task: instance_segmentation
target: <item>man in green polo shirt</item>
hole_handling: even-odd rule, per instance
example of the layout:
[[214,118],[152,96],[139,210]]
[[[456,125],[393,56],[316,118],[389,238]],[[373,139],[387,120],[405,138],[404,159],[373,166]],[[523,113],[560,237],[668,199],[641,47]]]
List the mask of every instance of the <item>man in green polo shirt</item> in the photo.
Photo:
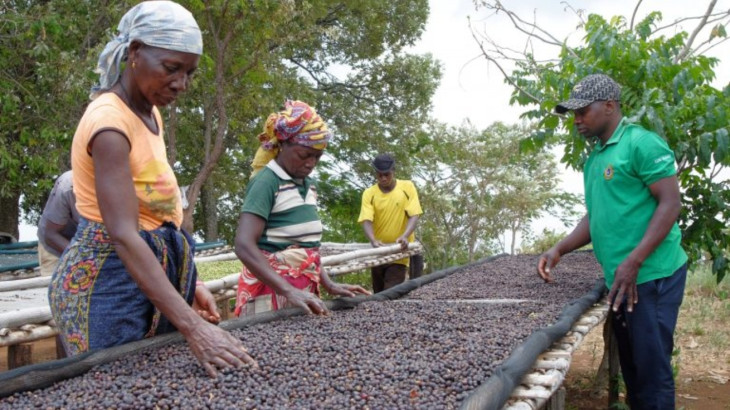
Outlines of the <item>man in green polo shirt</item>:
[[621,370],[627,387],[629,404],[632,409],[674,409],[675,391],[671,365],[671,354],[673,350],[673,335],[683,295],[687,268],[687,257],[680,245],[681,235],[676,221],[680,212],[680,194],[676,175],[674,154],[661,137],[623,118],[620,107],[620,86],[607,75],[595,74],[583,78],[571,91],[570,99],[557,105],[556,112],[562,114],[572,110],[577,131],[587,138],[594,138],[596,143],[584,167],[585,200],[587,213],[572,232],[540,257],[537,271],[545,282],[553,282],[549,271],[559,262],[560,256],[592,242],[596,258],[602,266],[613,311],[613,328],[618,342]]

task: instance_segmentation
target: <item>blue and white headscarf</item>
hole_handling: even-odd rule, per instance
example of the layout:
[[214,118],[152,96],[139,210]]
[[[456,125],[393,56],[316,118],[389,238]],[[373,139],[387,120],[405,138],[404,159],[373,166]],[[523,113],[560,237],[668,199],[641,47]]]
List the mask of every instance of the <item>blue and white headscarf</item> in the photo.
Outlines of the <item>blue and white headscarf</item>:
[[137,40],[147,45],[177,51],[201,55],[203,50],[202,34],[192,14],[182,6],[172,1],[164,0],[145,1],[130,9],[123,17],[118,26],[118,36],[108,43],[99,58],[98,65],[96,71],[100,76],[100,83],[91,90],[92,99],[101,93],[113,87],[120,78],[122,61],[126,61],[129,46],[132,41]]

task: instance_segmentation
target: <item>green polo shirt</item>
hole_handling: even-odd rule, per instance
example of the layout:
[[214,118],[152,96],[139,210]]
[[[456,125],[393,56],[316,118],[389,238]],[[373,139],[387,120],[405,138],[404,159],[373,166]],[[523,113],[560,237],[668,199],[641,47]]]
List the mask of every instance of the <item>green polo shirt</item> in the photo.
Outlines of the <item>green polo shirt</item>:
[[[607,288],[612,287],[616,268],[640,242],[657,207],[657,202],[648,187],[659,180],[676,175],[674,155],[664,140],[655,133],[622,119],[612,136],[604,145],[599,142],[591,153],[584,167],[585,200],[590,224],[590,233],[596,258],[603,267]],[[665,239],[648,257],[640,268],[637,280],[639,284],[670,276],[687,261],[687,256],[680,245],[681,234],[676,221]]]

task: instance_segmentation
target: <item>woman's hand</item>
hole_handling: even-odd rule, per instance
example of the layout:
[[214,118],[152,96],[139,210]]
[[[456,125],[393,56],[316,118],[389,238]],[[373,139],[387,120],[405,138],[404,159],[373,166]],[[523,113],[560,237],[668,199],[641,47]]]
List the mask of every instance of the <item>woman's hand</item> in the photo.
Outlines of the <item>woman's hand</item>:
[[323,315],[327,315],[329,312],[324,303],[320,298],[310,292],[291,287],[291,289],[284,294],[288,302],[291,306],[298,307],[304,310],[309,314]]
[[201,325],[194,328],[191,333],[185,336],[192,352],[204,368],[210,377],[214,378],[218,375],[216,369],[228,368],[231,367],[237,368],[247,365],[258,367],[257,362],[247,354],[247,350],[240,341],[234,337],[228,332],[212,324],[201,321]]
[[195,295],[192,307],[204,320],[215,324],[219,323],[221,318],[217,308],[217,304],[213,295],[203,284],[197,284],[195,291]]
[[342,284],[331,282],[327,285],[323,284],[328,293],[334,296],[342,296],[353,297],[357,294],[371,295],[371,292],[365,289],[360,286],[347,284]]

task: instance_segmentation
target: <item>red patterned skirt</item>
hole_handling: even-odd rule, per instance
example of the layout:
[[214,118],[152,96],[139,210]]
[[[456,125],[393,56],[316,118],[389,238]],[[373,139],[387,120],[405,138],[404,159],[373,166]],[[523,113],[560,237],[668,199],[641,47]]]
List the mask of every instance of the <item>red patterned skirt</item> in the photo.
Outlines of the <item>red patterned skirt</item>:
[[[261,250],[262,254],[266,257],[271,268],[293,286],[299,289],[307,290],[314,294],[319,296],[319,290],[321,263],[319,248],[302,248],[293,246],[284,250],[273,253]],[[261,282],[245,265],[239,278],[236,301],[235,313],[238,317],[241,313],[248,315],[289,307],[285,297],[276,293],[268,286]]]

